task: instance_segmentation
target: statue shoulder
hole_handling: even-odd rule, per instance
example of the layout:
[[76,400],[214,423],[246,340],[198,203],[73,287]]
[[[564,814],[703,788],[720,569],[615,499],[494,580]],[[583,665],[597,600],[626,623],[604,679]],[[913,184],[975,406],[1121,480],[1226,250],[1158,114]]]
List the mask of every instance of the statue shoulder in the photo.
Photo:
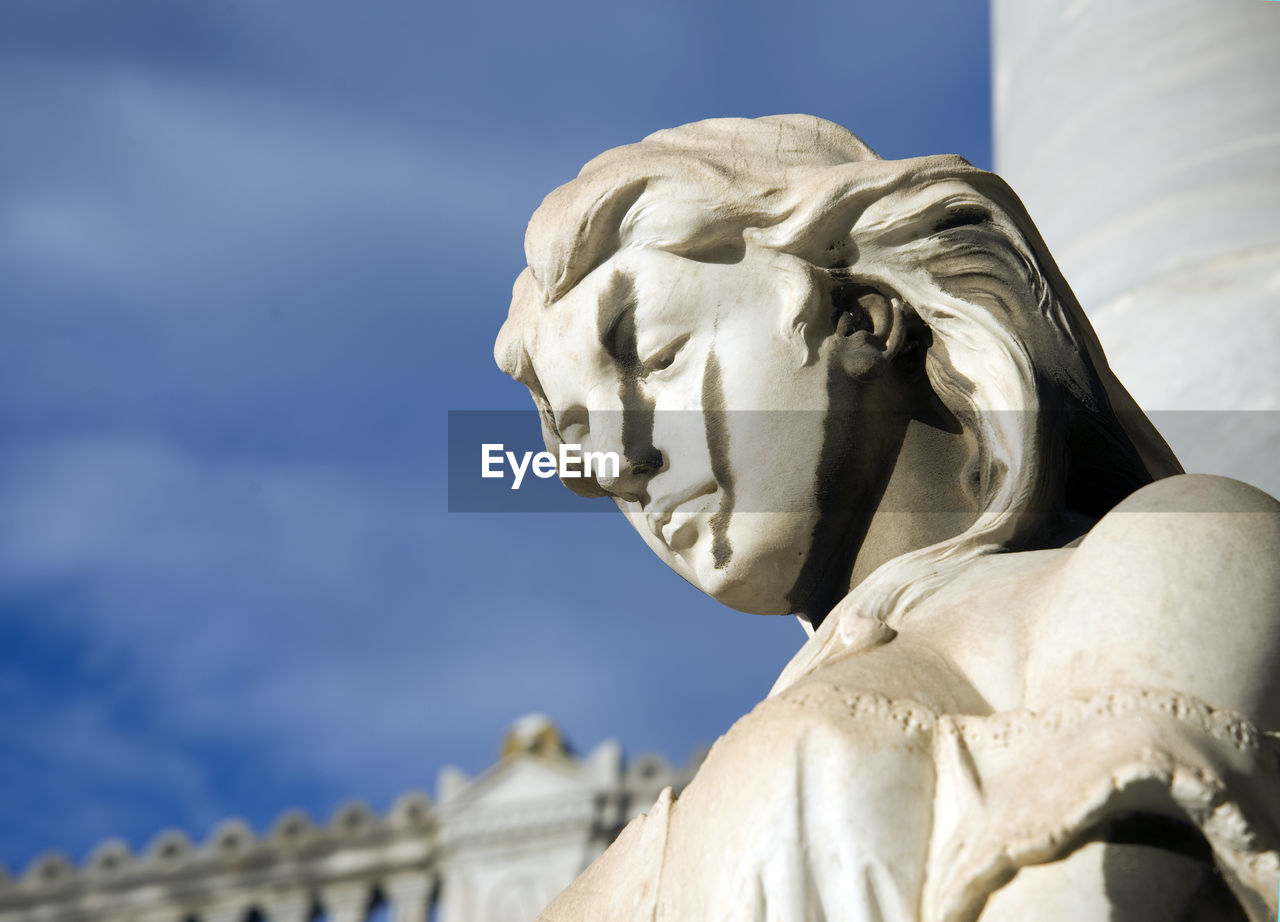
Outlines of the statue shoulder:
[[1028,672],[1029,704],[1126,685],[1177,690],[1217,706],[1239,711],[1265,726],[1280,725],[1280,503],[1260,490],[1228,478],[1204,475],[1182,475],[1153,483],[1125,499],[1096,524],[1063,565],[1052,600],[1038,618]]
[[[1225,601],[1238,586],[1224,586],[1223,576],[1236,575],[1244,584],[1276,590],[1280,568],[1274,566],[1280,556],[1280,502],[1259,489],[1231,478],[1193,473],[1160,480],[1135,492],[1107,513],[1083,539],[1071,565],[1077,569],[1096,567],[1108,560],[1139,568],[1133,571],[1134,578],[1146,577],[1179,587],[1180,592],[1207,593],[1213,602]],[[1211,585],[1197,579],[1209,571],[1215,575]],[[1255,569],[1251,564],[1267,564]]]
[[1253,512],[1280,518],[1280,501],[1254,486],[1229,477],[1206,474],[1181,474],[1156,481],[1136,491],[1115,507],[1109,514],[1132,512]]

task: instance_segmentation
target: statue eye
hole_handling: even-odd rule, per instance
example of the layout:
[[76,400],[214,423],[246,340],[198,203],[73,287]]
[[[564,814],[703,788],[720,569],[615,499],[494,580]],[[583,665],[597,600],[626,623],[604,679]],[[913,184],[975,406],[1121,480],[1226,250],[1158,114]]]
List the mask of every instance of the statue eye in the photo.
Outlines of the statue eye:
[[647,378],[652,375],[660,373],[670,368],[675,362],[680,352],[689,340],[690,336],[686,334],[671,341],[643,362],[643,377]]

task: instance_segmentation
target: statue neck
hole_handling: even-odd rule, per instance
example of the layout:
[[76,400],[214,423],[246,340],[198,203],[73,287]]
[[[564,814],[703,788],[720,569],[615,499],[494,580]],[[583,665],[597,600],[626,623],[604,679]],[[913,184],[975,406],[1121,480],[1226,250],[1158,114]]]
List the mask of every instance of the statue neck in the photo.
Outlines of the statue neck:
[[823,492],[832,505],[813,533],[811,556],[794,593],[801,622],[816,630],[828,613],[856,586],[886,561],[964,533],[975,522],[979,509],[961,486],[975,443],[919,376],[911,379],[894,371],[864,383],[834,380],[832,412],[844,413],[857,438],[836,441],[850,449],[835,469],[842,472]]
[[850,496],[858,508],[875,510],[868,516],[855,514],[838,519],[840,530],[815,537],[815,546],[828,549],[813,569],[812,591],[805,595],[807,602],[798,613],[806,629],[815,629],[844,596],[886,561],[964,533],[976,520],[978,509],[960,485],[970,457],[972,441],[963,431],[951,431],[940,421],[919,413],[881,413],[877,417],[878,422],[897,421],[879,427],[872,441],[880,443],[872,453],[881,459],[874,474],[863,467],[850,475],[855,481],[874,480],[875,489]]
[[962,533],[975,523],[978,509],[961,484],[972,450],[972,440],[963,432],[951,432],[933,423],[911,418],[905,423],[899,448],[887,474],[887,480],[854,559],[846,591],[856,586],[882,564],[896,557],[937,543]]

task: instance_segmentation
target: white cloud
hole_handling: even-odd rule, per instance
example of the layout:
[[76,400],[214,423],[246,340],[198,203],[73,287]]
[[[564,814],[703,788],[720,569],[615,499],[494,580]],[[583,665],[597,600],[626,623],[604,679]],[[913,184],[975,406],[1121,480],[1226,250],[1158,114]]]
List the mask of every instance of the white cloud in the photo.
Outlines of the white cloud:
[[161,727],[188,741],[254,740],[264,761],[297,771],[298,752],[306,752],[306,772],[337,782],[376,775],[387,762],[419,767],[448,740],[464,748],[482,735],[487,742],[520,705],[511,689],[535,690],[551,703],[575,702],[588,713],[604,699],[629,697],[627,682],[608,662],[599,637],[575,637],[565,622],[575,603],[547,606],[524,602],[513,585],[477,585],[485,570],[466,556],[482,553],[483,520],[442,517],[402,484],[372,481],[348,471],[313,465],[210,460],[154,438],[99,437],[58,440],[11,453],[0,493],[0,588],[80,587],[71,600],[44,614],[42,628],[77,637],[101,662],[118,664]]
[[[531,167],[529,154],[515,158],[493,138],[451,137],[429,128],[413,131],[252,84],[155,75],[100,63],[73,68],[18,57],[0,70],[13,105],[25,113],[22,143],[8,150],[3,164],[10,179],[0,204],[0,243],[23,270],[81,274],[134,299],[135,307],[154,303],[157,295],[233,282],[236,274],[296,272],[306,264],[383,237],[429,242],[461,233],[480,237],[499,225],[519,231],[524,217],[512,204],[516,176]],[[165,304],[170,311],[183,307],[169,298]]]

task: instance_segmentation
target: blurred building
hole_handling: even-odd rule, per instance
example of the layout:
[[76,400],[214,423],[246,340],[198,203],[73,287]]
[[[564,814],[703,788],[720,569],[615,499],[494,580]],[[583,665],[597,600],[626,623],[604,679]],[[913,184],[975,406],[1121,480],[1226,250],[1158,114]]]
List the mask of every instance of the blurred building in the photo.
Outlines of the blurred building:
[[137,857],[118,839],[102,843],[80,869],[56,853],[37,858],[19,880],[0,880],[0,922],[310,922],[361,922],[373,918],[405,922],[528,922],[614,839],[629,819],[649,808],[665,786],[683,789],[701,759],[678,771],[656,756],[625,763],[618,743],[605,741],[581,759],[572,754],[557,728],[543,716],[532,715],[517,722],[503,740],[500,761],[473,779],[452,768],[441,771],[435,803],[422,793],[408,792],[382,817],[357,802],[339,809],[327,825],[319,826],[297,811],[285,812],[262,837],[240,820],[225,820],[200,847],[179,831],[163,832]]

